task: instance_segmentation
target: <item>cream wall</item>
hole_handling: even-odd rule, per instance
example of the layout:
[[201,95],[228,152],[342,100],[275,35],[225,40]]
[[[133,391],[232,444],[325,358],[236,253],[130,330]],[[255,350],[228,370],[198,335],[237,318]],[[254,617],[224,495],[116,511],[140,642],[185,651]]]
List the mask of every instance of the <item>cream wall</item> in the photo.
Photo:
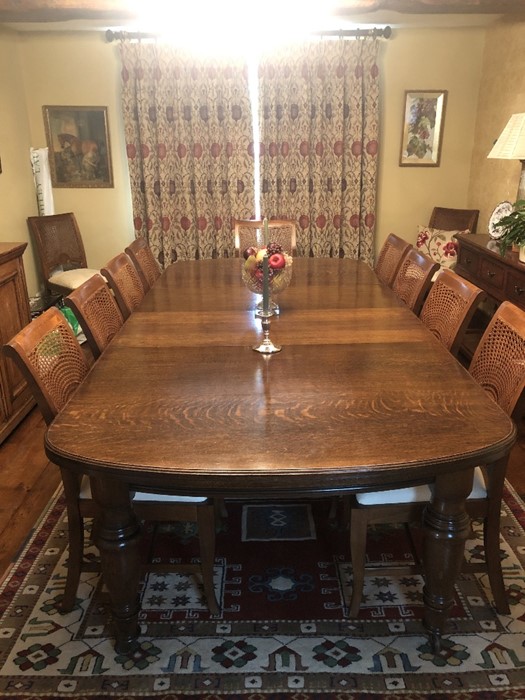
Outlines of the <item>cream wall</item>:
[[54,188],[55,212],[73,211],[77,219],[84,243],[88,265],[98,269],[134,239],[131,210],[131,204],[119,96],[119,76],[117,46],[106,42],[102,32],[79,33],[34,33],[21,35],[21,48],[25,95],[31,138],[34,146],[46,146],[42,105],[107,106],[114,184],[114,188]]
[[26,221],[28,214],[36,213],[36,198],[30,163],[30,138],[27,111],[24,94],[20,87],[23,83],[23,78],[18,39],[15,33],[0,32],[0,155],[2,166],[0,177],[0,242],[27,241],[29,245],[24,254],[24,266],[30,294],[38,287],[36,271]]
[[525,111],[525,21],[520,22],[501,22],[488,29],[486,47],[484,54],[481,85],[475,136],[475,143],[472,158],[472,174],[469,191],[469,206],[480,209],[479,231],[486,231],[489,217],[497,203],[507,200],[513,203],[516,199],[521,167],[520,161],[487,159],[487,155],[512,114]]
[[[382,126],[378,197],[377,243],[378,249],[391,230],[414,242],[418,223],[427,223],[433,205],[466,207],[485,32],[482,28],[452,29],[395,29],[392,39],[382,42]],[[9,110],[9,119],[1,121],[6,146],[0,142],[0,154],[10,174],[0,176],[1,186],[9,180],[9,195],[0,194],[3,214],[16,225],[0,229],[0,240],[27,240],[26,217],[37,212],[28,158],[29,147],[46,146],[41,105],[78,105],[107,106],[115,187],[110,189],[54,188],[55,211],[75,211],[83,237],[89,266],[100,267],[133,239],[131,204],[119,101],[119,61],[117,44],[107,44],[102,32],[67,33],[24,33],[0,40],[0,94]],[[441,165],[437,168],[403,168],[398,165],[404,105],[405,89],[448,89]],[[38,289],[30,255],[25,256],[31,294]]]
[[[393,38],[383,44],[382,72],[383,78],[381,153],[379,173],[376,251],[380,248],[389,233],[394,232],[413,244],[416,240],[418,224],[427,224],[433,207],[440,206],[463,208],[467,206],[468,187],[485,35],[484,28],[431,29],[395,29]],[[405,90],[442,90],[448,89],[440,167],[399,167],[399,161]]]

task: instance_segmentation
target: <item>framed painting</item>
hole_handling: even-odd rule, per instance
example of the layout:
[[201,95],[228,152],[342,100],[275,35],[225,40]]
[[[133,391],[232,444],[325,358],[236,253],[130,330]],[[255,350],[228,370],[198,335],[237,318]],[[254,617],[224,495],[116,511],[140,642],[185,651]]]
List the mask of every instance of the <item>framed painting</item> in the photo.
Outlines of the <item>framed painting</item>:
[[54,187],[75,188],[106,188],[113,187],[113,182],[107,113],[107,107],[55,106],[44,106],[43,111],[52,183]]
[[405,94],[405,99],[400,161],[399,166],[439,166],[440,162],[443,131],[447,94],[447,90],[435,91],[423,91],[407,90]]

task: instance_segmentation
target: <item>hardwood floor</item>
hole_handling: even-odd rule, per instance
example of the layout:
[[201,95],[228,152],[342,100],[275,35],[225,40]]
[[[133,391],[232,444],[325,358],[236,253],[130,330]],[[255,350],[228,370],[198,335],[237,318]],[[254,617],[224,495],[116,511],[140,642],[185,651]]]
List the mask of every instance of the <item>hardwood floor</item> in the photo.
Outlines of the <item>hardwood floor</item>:
[[0,490],[1,494],[0,511],[0,579],[19,549],[23,544],[42,511],[61,482],[58,468],[47,460],[44,450],[43,440],[46,426],[38,409],[34,408],[17,428],[0,446]]
[[[58,468],[47,460],[44,450],[43,442],[46,425],[36,407],[0,447],[0,490],[1,494],[0,511],[0,579],[20,548],[23,544],[47,503],[60,484],[60,476]],[[525,496],[525,430],[521,430],[519,438],[511,454],[507,475],[508,479],[518,493]]]

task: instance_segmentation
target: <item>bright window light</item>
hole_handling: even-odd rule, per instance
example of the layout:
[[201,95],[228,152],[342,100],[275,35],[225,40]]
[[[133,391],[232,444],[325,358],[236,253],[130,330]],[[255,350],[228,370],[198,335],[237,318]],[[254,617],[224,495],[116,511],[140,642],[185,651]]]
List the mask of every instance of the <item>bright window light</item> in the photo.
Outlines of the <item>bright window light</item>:
[[333,20],[332,13],[336,1],[302,0],[267,0],[263,3],[256,3],[251,0],[225,0],[219,4],[216,0],[188,0],[184,2],[167,2],[163,0],[134,0],[132,8],[137,17],[138,28],[141,32],[158,34],[165,40],[204,54],[249,56],[283,43],[289,43],[303,39],[313,31],[324,27]]

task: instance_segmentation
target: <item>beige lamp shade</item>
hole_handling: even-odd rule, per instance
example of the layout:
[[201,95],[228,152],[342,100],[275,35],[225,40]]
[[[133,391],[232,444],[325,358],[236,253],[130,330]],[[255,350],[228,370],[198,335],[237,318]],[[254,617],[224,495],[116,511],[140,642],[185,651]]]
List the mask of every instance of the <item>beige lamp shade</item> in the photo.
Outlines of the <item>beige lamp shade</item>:
[[525,200],[525,113],[519,113],[511,116],[507,124],[488,155],[487,158],[522,160],[522,166],[520,179],[517,196],[517,200]]

